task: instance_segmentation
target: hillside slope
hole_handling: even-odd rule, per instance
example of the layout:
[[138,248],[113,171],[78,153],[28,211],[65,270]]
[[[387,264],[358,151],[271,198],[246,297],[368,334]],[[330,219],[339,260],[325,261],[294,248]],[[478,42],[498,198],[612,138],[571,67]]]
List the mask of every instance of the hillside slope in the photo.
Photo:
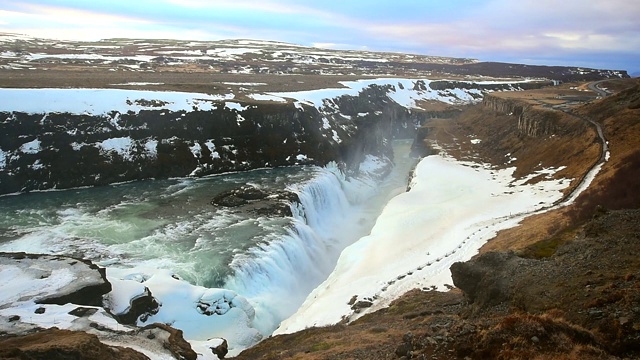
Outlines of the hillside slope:
[[[273,337],[242,353],[236,359],[351,359],[356,358],[511,359],[515,358],[584,359],[637,358],[640,354],[640,272],[636,254],[640,247],[640,217],[638,197],[634,190],[638,188],[637,164],[640,115],[638,107],[639,84],[631,89],[571,110],[580,116],[587,116],[603,124],[611,151],[610,156],[588,191],[584,192],[573,205],[529,218],[519,227],[502,232],[485,246],[484,253],[466,263],[456,263],[452,268],[454,283],[459,288],[446,293],[415,290],[407,294],[386,309],[367,315],[352,323],[305,330],[295,334]],[[459,157],[493,160],[496,166],[517,166],[520,174],[528,174],[542,162],[544,166],[566,166],[561,176],[576,178],[597,161],[600,151],[594,130],[574,116],[551,112],[554,132],[540,136],[527,135],[526,129],[518,128],[518,118],[494,110],[486,103],[447,122],[436,120],[425,133],[445,149],[461,149],[454,153]],[[531,109],[534,118],[549,122],[542,109]]]

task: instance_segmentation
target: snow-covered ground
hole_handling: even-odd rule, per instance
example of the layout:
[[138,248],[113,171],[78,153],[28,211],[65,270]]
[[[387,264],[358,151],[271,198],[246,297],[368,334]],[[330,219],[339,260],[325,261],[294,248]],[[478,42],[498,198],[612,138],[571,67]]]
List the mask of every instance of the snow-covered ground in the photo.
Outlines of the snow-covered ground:
[[[276,97],[289,98],[320,108],[324,103],[324,99],[330,99],[345,95],[350,95],[355,96],[364,89],[372,85],[393,87],[388,93],[388,97],[400,105],[410,109],[421,109],[415,101],[428,100],[432,100],[439,101],[450,104],[457,104],[470,103],[478,101],[482,98],[482,91],[475,89],[459,89],[435,90],[428,87],[432,80],[424,79],[380,78],[370,79],[352,81],[342,81],[339,83],[345,87],[341,88],[332,88],[317,90],[290,92],[273,92],[268,94]],[[426,88],[422,90],[416,86],[419,81],[425,84]],[[514,82],[505,81],[502,83],[514,83]]]
[[[562,197],[562,189],[569,185],[568,179],[554,180],[547,174],[547,180],[531,185],[512,178],[514,168],[498,170],[472,163],[463,163],[442,155],[433,155],[423,159],[416,168],[410,191],[396,196],[387,204],[369,235],[343,250],[336,267],[328,279],[311,293],[296,314],[282,323],[276,334],[291,333],[309,327],[333,324],[347,318],[352,320],[364,314],[384,307],[407,291],[416,288],[433,288],[446,291],[445,284],[452,284],[449,268],[454,262],[467,260],[477,253],[478,249],[499,230],[515,226],[527,213],[551,205]],[[374,305],[356,315],[349,304],[355,295],[360,300],[371,301]]]
[[110,89],[52,89],[48,88],[28,89],[2,88],[0,92],[0,111],[15,112],[22,112],[35,114],[62,113],[102,115],[114,112],[125,113],[129,111],[138,112],[142,110],[168,110],[176,112],[181,111],[191,112],[196,108],[203,111],[215,109],[217,103],[234,98],[235,94],[217,95],[211,95],[199,93]]

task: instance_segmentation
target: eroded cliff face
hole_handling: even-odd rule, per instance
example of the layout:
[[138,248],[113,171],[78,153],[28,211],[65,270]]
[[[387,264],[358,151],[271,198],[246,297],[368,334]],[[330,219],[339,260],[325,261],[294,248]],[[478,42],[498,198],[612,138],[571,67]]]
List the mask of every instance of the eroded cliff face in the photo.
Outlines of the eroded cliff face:
[[330,161],[342,162],[349,170],[367,154],[391,156],[390,140],[393,136],[410,137],[420,117],[387,98],[384,87],[372,87],[355,96],[345,96],[327,101],[321,109],[298,103],[280,103],[270,102],[242,103],[229,107],[222,102],[210,110],[170,111],[157,104],[157,109],[123,112],[113,111],[104,115],[60,113],[46,113],[0,112],[0,131],[5,135],[0,140],[0,194],[38,190],[91,186],[144,179],[207,175],[233,171],[244,171],[257,168],[307,164],[323,165]]
[[533,106],[522,100],[508,99],[488,94],[484,97],[482,104],[486,107],[494,111],[511,116],[517,117],[518,121],[517,129],[520,135],[530,137],[537,137],[546,136],[554,134],[558,127],[558,122],[560,119],[561,115],[558,111],[550,110]]

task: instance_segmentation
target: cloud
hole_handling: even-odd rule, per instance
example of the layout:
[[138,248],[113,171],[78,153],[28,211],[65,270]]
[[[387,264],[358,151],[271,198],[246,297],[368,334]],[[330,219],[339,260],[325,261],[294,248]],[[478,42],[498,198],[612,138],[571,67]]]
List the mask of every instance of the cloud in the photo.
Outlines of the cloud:
[[426,23],[416,22],[390,22],[384,23],[372,22],[363,27],[373,36],[390,41],[395,41],[408,47],[419,48],[427,50],[445,51],[450,54],[474,56],[493,53],[512,54],[529,54],[552,53],[558,51],[580,51],[620,52],[635,48],[640,50],[640,26],[637,20],[640,16],[640,6],[631,2],[618,0],[586,4],[582,1],[568,0],[561,2],[550,0],[529,1],[493,0],[471,13],[465,13],[451,18],[435,20]]

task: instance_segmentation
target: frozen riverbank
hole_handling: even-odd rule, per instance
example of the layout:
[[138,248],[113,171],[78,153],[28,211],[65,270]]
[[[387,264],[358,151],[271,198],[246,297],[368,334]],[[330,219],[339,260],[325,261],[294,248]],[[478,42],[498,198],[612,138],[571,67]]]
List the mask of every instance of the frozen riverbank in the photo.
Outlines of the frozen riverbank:
[[[513,169],[496,170],[476,164],[464,163],[440,155],[426,157],[418,164],[409,191],[393,198],[386,206],[369,235],[361,239],[344,250],[335,269],[326,281],[311,293],[296,314],[282,323],[276,334],[296,332],[307,327],[333,324],[347,318],[352,320],[365,313],[384,307],[410,289],[435,287],[444,291],[446,284],[452,284],[449,268],[454,262],[467,260],[477,253],[478,249],[499,230],[514,226],[523,218],[524,214],[550,205],[562,198],[562,189],[569,185],[568,179],[553,180],[550,176],[559,169],[546,169],[547,178],[535,184],[525,184],[526,179],[517,180],[512,177]],[[356,302],[360,302],[359,313],[354,312]]]

